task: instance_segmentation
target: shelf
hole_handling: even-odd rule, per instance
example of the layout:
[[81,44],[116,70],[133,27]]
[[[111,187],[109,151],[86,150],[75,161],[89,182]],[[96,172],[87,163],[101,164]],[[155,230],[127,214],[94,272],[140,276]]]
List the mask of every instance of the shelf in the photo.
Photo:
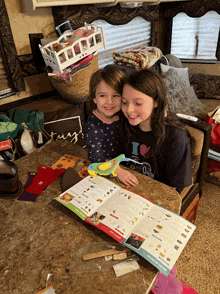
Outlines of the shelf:
[[163,2],[169,2],[188,1],[186,0],[145,0],[141,1],[127,0],[114,0],[116,1],[110,0],[20,0],[22,8],[22,12],[29,12],[33,11],[37,8],[42,8],[56,6],[74,5],[93,4],[101,4],[108,3],[112,5],[115,5],[120,2],[140,2],[149,3],[149,5],[156,5]]

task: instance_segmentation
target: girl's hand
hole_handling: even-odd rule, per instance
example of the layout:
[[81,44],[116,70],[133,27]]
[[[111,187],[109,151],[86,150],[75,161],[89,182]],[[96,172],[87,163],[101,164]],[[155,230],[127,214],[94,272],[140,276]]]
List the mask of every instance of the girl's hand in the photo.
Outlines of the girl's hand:
[[123,169],[119,166],[115,171],[115,173],[116,173],[119,180],[127,186],[136,186],[138,184],[138,180],[137,179],[133,174],[128,171]]

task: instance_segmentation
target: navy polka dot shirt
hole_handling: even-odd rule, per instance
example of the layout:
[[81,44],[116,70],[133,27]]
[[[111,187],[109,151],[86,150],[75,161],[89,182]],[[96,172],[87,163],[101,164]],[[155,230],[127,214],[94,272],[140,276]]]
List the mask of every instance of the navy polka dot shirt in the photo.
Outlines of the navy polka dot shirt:
[[92,162],[103,162],[109,159],[111,159],[117,156],[115,149],[117,143],[116,139],[119,128],[119,124],[120,120],[115,121],[109,124],[102,122],[98,117],[93,114],[91,114],[87,121],[84,132],[85,138],[86,148],[88,152],[88,159]]

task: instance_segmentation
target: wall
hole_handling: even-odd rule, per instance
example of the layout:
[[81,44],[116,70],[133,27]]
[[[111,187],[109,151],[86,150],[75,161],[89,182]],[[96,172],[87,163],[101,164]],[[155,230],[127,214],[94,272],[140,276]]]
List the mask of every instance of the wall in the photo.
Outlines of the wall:
[[[5,0],[5,3],[10,23],[16,49],[19,56],[21,55],[32,54],[29,39],[29,34],[38,33],[43,33],[44,38],[56,38],[57,36],[55,29],[54,21],[51,8],[40,8],[30,13],[22,13],[21,7],[19,1],[21,0]],[[15,101],[35,95],[50,91],[53,89],[45,73],[37,75],[26,77],[25,79],[26,91],[17,94],[4,99],[0,99],[0,105]]]
[[51,8],[40,8],[30,13],[22,13],[20,5],[18,0],[5,0],[5,3],[9,18],[16,48],[18,55],[30,54],[31,51],[28,34],[33,33],[43,33],[44,37],[49,38],[53,38],[57,36],[55,30],[53,17]]
[[194,64],[187,63],[183,64],[184,67],[188,67],[189,71],[189,73],[201,73],[213,75],[220,75],[220,63],[216,64]]

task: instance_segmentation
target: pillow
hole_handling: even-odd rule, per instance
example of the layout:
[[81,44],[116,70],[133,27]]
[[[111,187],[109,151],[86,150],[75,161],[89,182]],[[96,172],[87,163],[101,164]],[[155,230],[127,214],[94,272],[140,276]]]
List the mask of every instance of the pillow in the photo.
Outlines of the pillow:
[[169,62],[169,65],[176,68],[183,68],[181,61],[178,57],[172,54],[168,54],[166,55],[165,55]]
[[196,94],[198,98],[202,99],[220,99],[220,75],[211,75],[199,73],[190,73],[189,76],[190,83],[193,87]]
[[195,116],[203,109],[203,105],[201,101],[197,97],[194,91],[193,87],[190,86],[188,71],[188,68],[177,68],[161,64],[161,73],[166,87],[168,104],[168,110],[172,112],[178,112],[189,115],[193,115]]
[[186,86],[189,87],[190,87],[189,76],[188,71],[188,67],[184,68],[178,68],[162,64],[161,65],[161,73],[166,76],[171,76],[173,74],[178,76],[178,79],[185,83]]
[[169,64],[168,59],[163,55],[154,65],[149,68],[150,69],[158,73],[161,73],[161,69],[160,64],[164,64],[165,65]]

